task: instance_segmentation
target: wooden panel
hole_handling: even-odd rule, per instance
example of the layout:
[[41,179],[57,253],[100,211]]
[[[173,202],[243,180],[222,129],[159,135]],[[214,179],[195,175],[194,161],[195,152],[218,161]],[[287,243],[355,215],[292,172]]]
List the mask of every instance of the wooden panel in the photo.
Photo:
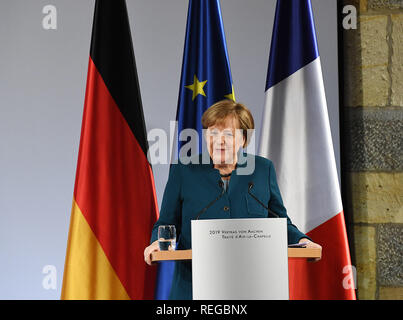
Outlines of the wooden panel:
[[[151,254],[151,260],[154,262],[158,261],[175,260],[192,260],[192,250],[190,249],[188,250],[164,251],[156,251]],[[288,248],[288,258],[321,258],[321,249],[315,248]]]

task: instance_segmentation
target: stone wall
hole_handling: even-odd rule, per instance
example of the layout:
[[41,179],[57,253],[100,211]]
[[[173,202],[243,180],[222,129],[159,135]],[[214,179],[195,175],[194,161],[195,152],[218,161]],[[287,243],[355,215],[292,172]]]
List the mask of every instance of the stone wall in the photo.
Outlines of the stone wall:
[[341,141],[344,200],[344,204],[352,254],[352,259],[357,271],[358,299],[403,299],[403,139],[403,0],[342,0],[342,5],[354,5],[357,9],[357,29],[342,30],[343,55],[342,60],[342,70]]

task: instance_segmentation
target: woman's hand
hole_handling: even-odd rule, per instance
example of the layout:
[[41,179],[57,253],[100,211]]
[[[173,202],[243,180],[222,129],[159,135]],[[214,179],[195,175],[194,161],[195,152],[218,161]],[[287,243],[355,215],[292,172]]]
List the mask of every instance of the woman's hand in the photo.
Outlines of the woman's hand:
[[151,266],[152,264],[151,257],[151,253],[157,251],[159,251],[159,247],[158,240],[156,240],[149,246],[145,248],[144,253],[144,259],[147,264]]
[[[303,238],[299,240],[299,243],[307,243],[305,247],[308,248],[315,248],[322,249],[322,248],[319,244],[315,243],[310,240],[306,238]],[[320,260],[322,258],[310,258],[312,259],[308,259],[308,261],[312,262],[316,262]]]

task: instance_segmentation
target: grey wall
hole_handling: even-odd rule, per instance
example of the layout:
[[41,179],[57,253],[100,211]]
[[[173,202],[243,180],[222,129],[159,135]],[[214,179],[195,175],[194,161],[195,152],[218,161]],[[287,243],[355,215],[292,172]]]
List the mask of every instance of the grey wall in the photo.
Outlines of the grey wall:
[[[90,0],[24,0],[1,0],[0,5],[0,299],[59,299],[61,288],[83,108],[94,2]],[[175,118],[183,49],[187,9],[187,0],[127,0],[147,129],[160,128],[169,131],[169,121]],[[264,100],[264,91],[275,4],[275,0],[221,0],[221,4],[236,98],[247,105],[255,116],[257,126],[256,137],[260,137],[260,121]],[[339,152],[338,125],[338,93],[336,0],[313,0],[319,46],[337,159]],[[57,30],[44,30],[42,26],[42,8],[49,4],[55,5],[58,15]],[[160,205],[168,173],[168,165],[154,165],[157,198]],[[42,287],[43,277],[42,270],[45,265],[55,265],[57,272],[57,288],[47,290]]]

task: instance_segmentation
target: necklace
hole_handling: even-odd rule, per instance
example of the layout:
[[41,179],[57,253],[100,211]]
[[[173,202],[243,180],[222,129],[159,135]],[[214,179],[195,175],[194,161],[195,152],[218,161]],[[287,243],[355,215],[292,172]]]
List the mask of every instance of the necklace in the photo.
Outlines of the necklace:
[[220,176],[224,178],[229,177],[231,176],[232,172],[228,174],[220,174]]

